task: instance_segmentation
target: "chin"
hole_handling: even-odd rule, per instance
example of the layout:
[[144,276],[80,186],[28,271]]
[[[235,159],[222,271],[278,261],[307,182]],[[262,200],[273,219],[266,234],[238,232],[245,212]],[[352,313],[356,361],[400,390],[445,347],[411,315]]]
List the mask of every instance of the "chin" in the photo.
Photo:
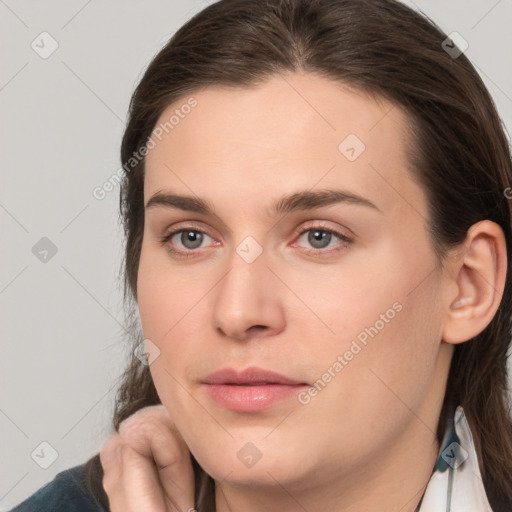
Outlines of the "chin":
[[290,443],[285,444],[285,440],[277,436],[274,443],[262,439],[270,432],[266,428],[264,434],[260,436],[260,440],[250,441],[256,437],[246,437],[242,440],[231,439],[228,443],[214,442],[217,447],[205,446],[199,439],[199,445],[196,450],[192,449],[194,456],[203,469],[216,481],[238,486],[251,486],[274,487],[279,484],[292,486],[310,479],[312,469],[306,464],[306,460],[313,461],[314,457],[299,456],[301,452],[301,446],[294,446]]

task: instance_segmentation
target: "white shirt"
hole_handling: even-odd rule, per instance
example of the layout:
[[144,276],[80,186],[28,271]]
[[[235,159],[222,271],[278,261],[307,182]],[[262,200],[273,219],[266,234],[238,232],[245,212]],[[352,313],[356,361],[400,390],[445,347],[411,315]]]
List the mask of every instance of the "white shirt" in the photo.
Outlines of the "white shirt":
[[453,422],[449,422],[440,449],[437,461],[430,479],[416,512],[492,512],[482,480],[472,434],[462,407],[458,405],[456,409]]

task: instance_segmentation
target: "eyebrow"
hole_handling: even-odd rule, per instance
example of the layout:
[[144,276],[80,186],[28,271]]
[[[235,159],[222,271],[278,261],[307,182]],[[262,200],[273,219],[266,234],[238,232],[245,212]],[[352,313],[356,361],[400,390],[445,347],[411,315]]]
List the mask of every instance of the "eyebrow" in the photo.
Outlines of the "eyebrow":
[[[268,211],[270,216],[275,216],[296,211],[309,210],[340,203],[360,205],[381,211],[374,203],[363,197],[343,190],[331,189],[325,189],[317,191],[302,191],[281,197],[278,201],[274,203]],[[178,195],[170,193],[156,192],[149,200],[145,207],[147,209],[159,206],[178,209],[185,211],[208,215],[216,215],[213,206],[206,201],[197,197]]]

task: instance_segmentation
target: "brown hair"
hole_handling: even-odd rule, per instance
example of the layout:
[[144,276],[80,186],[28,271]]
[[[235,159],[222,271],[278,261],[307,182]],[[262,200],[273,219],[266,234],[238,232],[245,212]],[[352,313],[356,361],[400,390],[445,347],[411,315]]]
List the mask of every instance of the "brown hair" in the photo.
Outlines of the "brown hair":
[[[132,166],[126,164],[146,143],[164,109],[183,96],[212,85],[247,87],[257,85],[272,76],[295,71],[311,72],[385,98],[404,109],[410,119],[413,148],[409,157],[416,176],[427,194],[432,242],[441,263],[447,250],[463,242],[471,225],[485,218],[495,222],[504,230],[508,259],[507,280],[499,309],[487,328],[472,340],[455,346],[445,397],[437,434],[440,442],[451,406],[462,404],[473,433],[485,489],[494,511],[510,510],[512,502],[512,428],[508,406],[507,373],[507,353],[511,332],[512,290],[510,276],[512,242],[510,202],[504,196],[504,190],[512,184],[512,169],[510,148],[496,108],[480,77],[464,54],[454,58],[443,49],[442,42],[448,37],[430,20],[395,0],[222,0],[207,7],[182,26],[151,62],[131,99],[128,124],[122,140],[121,157],[125,170],[121,189],[120,208],[126,239],[124,270],[125,302],[132,312],[137,298],[136,282],[144,227],[144,158]],[[113,424],[116,430],[124,419],[144,406],[160,403],[148,369],[133,354],[117,395]],[[199,512],[215,511],[214,482],[193,459],[196,478],[196,507]],[[101,486],[101,467],[97,456],[88,461],[90,486],[104,504],[105,495]],[[143,340],[133,321],[133,345]]]

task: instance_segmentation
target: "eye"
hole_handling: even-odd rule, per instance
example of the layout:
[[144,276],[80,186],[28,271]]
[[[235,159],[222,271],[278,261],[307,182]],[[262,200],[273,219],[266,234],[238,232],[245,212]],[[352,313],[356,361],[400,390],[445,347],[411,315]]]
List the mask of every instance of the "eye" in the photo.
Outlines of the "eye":
[[[297,241],[290,245],[304,247],[305,251],[317,255],[321,253],[329,254],[333,252],[344,248],[351,244],[353,240],[348,236],[333,229],[322,225],[315,225],[302,230],[298,235]],[[190,226],[184,228],[176,229],[166,234],[160,238],[160,243],[165,246],[168,252],[177,257],[193,257],[195,252],[199,254],[198,249],[206,247],[209,245],[221,245],[215,240],[202,230]],[[303,246],[308,244],[310,248]]]
[[[204,241],[212,238],[204,232],[197,229],[187,228],[189,229],[179,229],[166,234],[161,240],[162,245],[170,244],[168,248],[169,252],[176,253],[184,253],[188,251],[192,251],[201,247]],[[178,249],[173,248],[177,245]]]
[[[318,251],[332,246],[331,242],[339,241],[337,245],[344,247],[352,243],[352,239],[345,235],[333,229],[322,226],[314,226],[302,230],[299,235],[298,240],[306,243],[315,249],[310,252],[318,252]],[[324,252],[332,252],[330,251],[321,251]]]

